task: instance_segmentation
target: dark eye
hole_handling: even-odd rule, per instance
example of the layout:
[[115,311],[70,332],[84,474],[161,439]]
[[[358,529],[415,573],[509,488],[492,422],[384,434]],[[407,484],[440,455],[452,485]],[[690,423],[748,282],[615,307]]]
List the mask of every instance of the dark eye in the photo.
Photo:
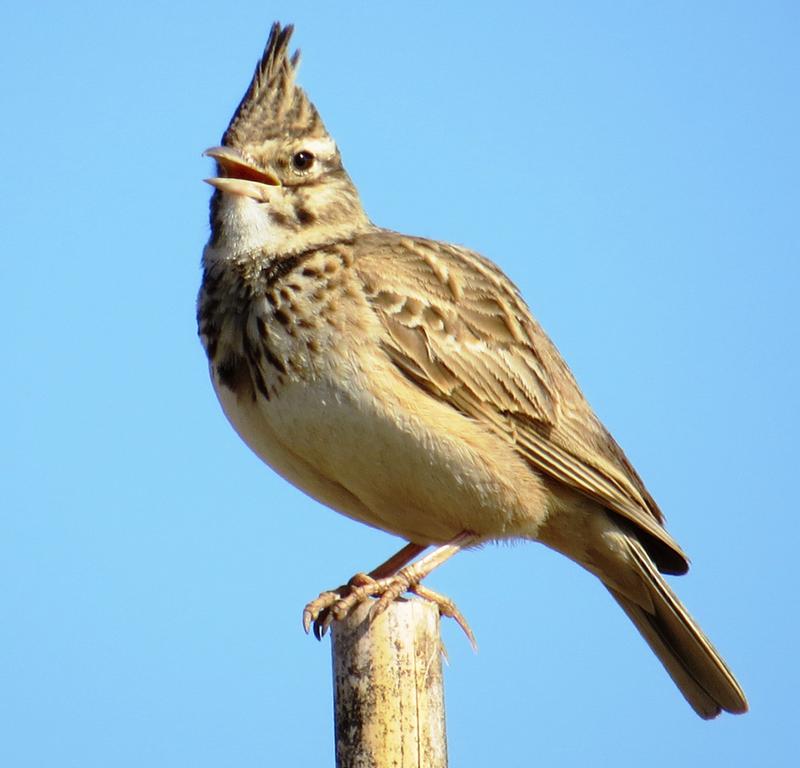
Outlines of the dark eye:
[[293,155],[292,160],[292,164],[295,169],[299,171],[305,171],[311,168],[315,160],[314,154],[306,150],[302,150]]

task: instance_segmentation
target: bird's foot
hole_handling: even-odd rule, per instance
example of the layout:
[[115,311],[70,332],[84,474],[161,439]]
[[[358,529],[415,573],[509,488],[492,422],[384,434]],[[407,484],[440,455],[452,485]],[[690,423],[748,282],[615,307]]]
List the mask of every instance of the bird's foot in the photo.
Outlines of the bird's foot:
[[403,592],[414,594],[437,605],[440,614],[453,618],[465,633],[473,648],[477,647],[474,635],[465,618],[451,599],[419,584],[421,577],[413,566],[407,566],[391,576],[376,579],[366,573],[359,573],[352,577],[348,583],[334,590],[321,593],[318,597],[307,604],[303,612],[303,625],[307,634],[312,628],[315,637],[320,641],[334,621],[344,620],[358,604],[377,597],[370,611],[371,620],[379,615],[394,601],[402,598]]

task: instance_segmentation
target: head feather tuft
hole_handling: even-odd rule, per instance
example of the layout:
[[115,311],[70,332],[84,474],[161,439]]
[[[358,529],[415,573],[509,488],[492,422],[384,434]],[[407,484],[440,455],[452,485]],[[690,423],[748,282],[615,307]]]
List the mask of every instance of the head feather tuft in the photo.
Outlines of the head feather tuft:
[[302,89],[295,85],[295,75],[300,59],[299,49],[290,58],[288,48],[294,25],[282,27],[277,21],[272,26],[263,56],[256,67],[252,80],[231,121],[222,139],[222,145],[241,148],[245,145],[279,137],[307,136],[314,137],[326,135],[324,126],[315,108]]

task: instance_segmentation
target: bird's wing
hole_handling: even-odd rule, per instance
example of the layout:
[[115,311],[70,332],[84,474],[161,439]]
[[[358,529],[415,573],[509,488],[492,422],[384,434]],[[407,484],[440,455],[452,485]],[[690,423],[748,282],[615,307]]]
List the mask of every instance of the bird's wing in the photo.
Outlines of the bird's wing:
[[663,527],[663,516],[622,451],[594,414],[554,345],[534,320],[516,288],[494,264],[465,249],[385,231],[357,240],[355,266],[370,302],[385,329],[383,348],[397,368],[423,391],[479,421],[510,442],[533,468],[587,495],[637,525],[661,569],[681,574],[688,568],[685,556]]

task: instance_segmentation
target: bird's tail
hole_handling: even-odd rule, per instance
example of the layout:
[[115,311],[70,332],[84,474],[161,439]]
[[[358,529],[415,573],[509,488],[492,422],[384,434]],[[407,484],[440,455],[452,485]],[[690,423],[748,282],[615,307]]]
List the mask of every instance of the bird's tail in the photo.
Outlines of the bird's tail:
[[693,709],[704,719],[714,718],[723,710],[733,713],[745,713],[749,707],[739,684],[717,651],[665,581],[640,543],[632,534],[625,537],[629,552],[630,562],[637,567],[652,604],[644,607],[607,584],[606,586],[648,643]]

